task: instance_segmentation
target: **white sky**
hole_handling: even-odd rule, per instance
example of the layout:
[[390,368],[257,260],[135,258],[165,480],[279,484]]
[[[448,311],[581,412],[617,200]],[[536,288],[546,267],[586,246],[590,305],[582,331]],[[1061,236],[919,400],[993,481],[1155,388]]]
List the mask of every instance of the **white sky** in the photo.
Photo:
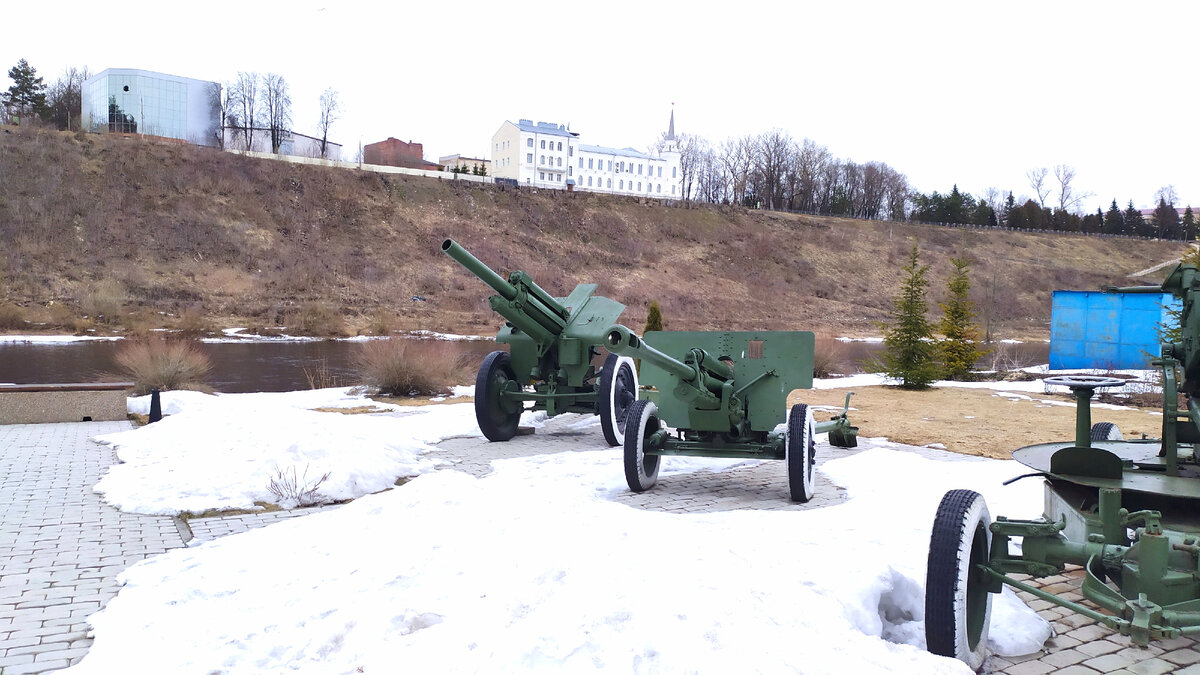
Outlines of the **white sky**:
[[1199,2],[853,2],[526,2],[334,2],[330,0],[180,5],[130,0],[116,8],[81,2],[7,3],[0,61],[3,72],[25,57],[50,84],[69,66],[138,68],[221,82],[232,81],[239,70],[283,75],[292,89],[294,129],[315,133],[320,92],[330,86],[339,91],[344,114],[330,132],[349,160],[362,144],[393,137],[423,143],[427,160],[454,153],[488,157],[491,136],[503,121],[524,118],[570,124],[586,143],[644,148],[664,130],[674,102],[677,131],[697,134],[714,143],[779,127],[797,139],[810,138],[845,160],[884,162],[906,174],[917,190],[948,192],[953,184],[978,196],[990,187],[1029,195],[1028,169],[1066,164],[1077,169],[1075,188],[1096,195],[1084,203],[1089,211],[1116,201],[1151,208],[1157,188],[1174,184],[1181,205],[1200,203],[1195,164],[1200,153],[1196,119]]

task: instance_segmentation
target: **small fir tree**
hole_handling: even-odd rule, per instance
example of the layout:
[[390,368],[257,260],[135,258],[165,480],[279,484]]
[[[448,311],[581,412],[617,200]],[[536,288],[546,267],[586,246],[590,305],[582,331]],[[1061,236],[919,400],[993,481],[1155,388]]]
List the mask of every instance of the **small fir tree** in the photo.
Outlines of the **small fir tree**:
[[926,317],[927,304],[925,295],[928,284],[925,276],[930,266],[920,264],[918,247],[915,240],[908,264],[902,268],[907,274],[894,301],[893,325],[885,328],[884,349],[881,362],[885,375],[891,379],[899,380],[901,388],[912,389],[926,388],[936,378],[938,369],[935,360],[935,346],[932,327]]
[[657,301],[652,301],[649,307],[647,320],[644,329],[643,333],[654,331],[660,331],[664,330],[664,323],[660,307]]
[[943,371],[948,380],[969,380],[971,368],[985,352],[978,348],[979,330],[974,321],[975,313],[974,304],[968,297],[970,286],[968,274],[969,259],[951,257],[954,269],[947,283],[948,296],[946,303],[940,303],[942,316],[937,329],[945,337],[938,344]]

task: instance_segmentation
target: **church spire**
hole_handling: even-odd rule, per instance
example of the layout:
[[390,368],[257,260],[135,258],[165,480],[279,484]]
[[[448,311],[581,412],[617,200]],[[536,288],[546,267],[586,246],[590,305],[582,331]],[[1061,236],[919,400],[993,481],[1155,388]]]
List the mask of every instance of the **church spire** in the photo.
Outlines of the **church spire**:
[[666,140],[675,140],[674,123],[674,115],[673,102],[672,104],[672,110],[671,108],[669,127],[666,138]]

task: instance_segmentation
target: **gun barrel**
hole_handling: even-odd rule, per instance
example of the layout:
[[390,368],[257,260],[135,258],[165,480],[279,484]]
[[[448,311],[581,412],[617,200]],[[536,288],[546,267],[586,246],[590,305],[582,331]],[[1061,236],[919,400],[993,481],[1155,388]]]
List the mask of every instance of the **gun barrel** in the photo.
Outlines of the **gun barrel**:
[[442,251],[466,268],[507,300],[514,300],[518,295],[517,289],[506,280],[476,258],[453,240],[448,238],[441,244]]
[[606,331],[605,346],[609,351],[621,355],[644,360],[651,363],[672,375],[686,382],[694,382],[697,378],[698,373],[693,367],[666,354],[654,348],[647,344],[626,327],[619,325],[614,325]]

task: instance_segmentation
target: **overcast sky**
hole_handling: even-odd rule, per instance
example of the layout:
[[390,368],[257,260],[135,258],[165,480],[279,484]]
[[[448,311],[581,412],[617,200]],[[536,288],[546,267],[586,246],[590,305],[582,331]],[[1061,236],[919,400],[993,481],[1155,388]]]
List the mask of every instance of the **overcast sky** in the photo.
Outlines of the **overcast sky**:
[[228,83],[241,71],[282,74],[290,86],[295,131],[316,134],[319,96],[327,86],[338,90],[343,113],[329,134],[351,160],[359,145],[394,137],[423,143],[427,160],[454,153],[489,158],[490,138],[504,121],[523,118],[569,124],[585,143],[644,149],[665,130],[673,103],[677,132],[694,133],[714,143],[779,127],[798,140],[810,138],[844,160],[884,162],[903,173],[922,192],[961,190],[980,196],[989,187],[1029,196],[1028,170],[1064,164],[1076,169],[1075,190],[1095,193],[1085,204],[1090,212],[1115,200],[1151,208],[1158,188],[1173,184],[1181,205],[1200,205],[1200,37],[1200,2],[963,1],[681,2],[495,2],[363,2],[323,0],[182,4],[128,0],[119,4],[5,2],[0,73],[24,57],[50,85],[67,67],[136,68]]

